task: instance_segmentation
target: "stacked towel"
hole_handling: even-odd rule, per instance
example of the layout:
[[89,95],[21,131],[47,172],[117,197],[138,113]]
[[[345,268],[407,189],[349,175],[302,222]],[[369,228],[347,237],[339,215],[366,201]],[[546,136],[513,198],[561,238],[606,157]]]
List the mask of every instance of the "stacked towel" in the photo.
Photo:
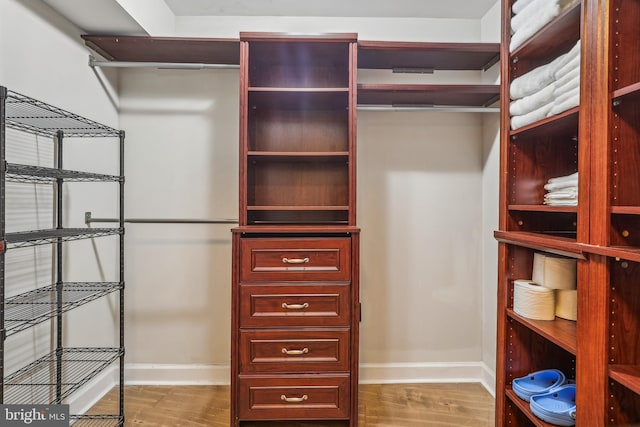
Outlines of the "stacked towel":
[[578,196],[578,172],[570,175],[549,179],[543,188],[548,191],[547,192],[544,197],[544,204],[551,206],[577,206]]
[[511,25],[512,34],[510,45],[510,52],[512,52],[522,45],[527,40],[553,19],[560,14],[561,10],[571,2],[570,0],[517,0],[512,7],[512,12],[516,15],[512,18]]
[[[579,104],[580,81],[580,40],[568,52],[559,56],[551,62],[536,68],[529,72],[513,80],[510,87],[510,96],[513,101],[510,103],[511,126],[514,130],[550,116],[560,113],[574,107]],[[532,5],[539,0],[530,0]]]

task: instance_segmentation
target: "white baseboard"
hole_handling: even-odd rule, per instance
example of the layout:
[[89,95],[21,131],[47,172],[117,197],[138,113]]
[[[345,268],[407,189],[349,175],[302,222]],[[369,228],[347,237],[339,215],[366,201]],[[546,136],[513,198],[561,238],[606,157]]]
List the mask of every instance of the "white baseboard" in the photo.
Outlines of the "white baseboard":
[[229,365],[225,364],[216,365],[194,364],[187,365],[169,364],[125,364],[125,385],[229,385],[230,381],[230,370]]
[[[482,384],[491,394],[495,394],[495,378],[493,372],[483,362],[452,362],[448,363],[402,363],[360,364],[359,382],[363,384],[461,382],[477,382]],[[126,364],[125,369],[125,384],[130,385],[229,385],[230,370],[227,364],[213,365],[196,364],[192,365],[162,364]]]
[[486,390],[495,398],[495,386],[496,384],[495,371],[491,370],[485,363],[482,363],[482,377],[480,381]]
[[[83,414],[93,406],[109,392],[117,384],[118,366],[111,366],[76,392],[71,397],[67,402],[70,406],[70,414]],[[115,412],[119,408],[114,408]]]

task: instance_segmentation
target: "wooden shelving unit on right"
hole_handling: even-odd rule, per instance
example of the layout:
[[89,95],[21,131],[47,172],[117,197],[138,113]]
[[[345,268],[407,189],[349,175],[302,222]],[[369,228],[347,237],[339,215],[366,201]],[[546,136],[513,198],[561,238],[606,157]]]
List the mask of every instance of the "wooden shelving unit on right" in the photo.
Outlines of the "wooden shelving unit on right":
[[[513,379],[547,367],[561,369],[576,381],[576,425],[587,427],[636,425],[640,422],[640,199],[640,51],[637,47],[640,42],[640,4],[637,0],[573,1],[555,18],[514,51],[509,52],[513,0],[503,0],[502,75],[500,225],[495,235],[499,242],[498,327],[496,426],[546,426],[511,389]],[[580,102],[578,107],[514,130],[510,128],[510,85],[515,78],[545,63],[569,48],[581,39]],[[535,251],[547,252],[577,259],[578,316],[577,323],[564,320],[536,321],[522,318],[513,311],[513,281],[530,276]],[[542,205],[543,192],[540,184],[550,177],[577,172],[579,176],[578,206],[550,207]]]

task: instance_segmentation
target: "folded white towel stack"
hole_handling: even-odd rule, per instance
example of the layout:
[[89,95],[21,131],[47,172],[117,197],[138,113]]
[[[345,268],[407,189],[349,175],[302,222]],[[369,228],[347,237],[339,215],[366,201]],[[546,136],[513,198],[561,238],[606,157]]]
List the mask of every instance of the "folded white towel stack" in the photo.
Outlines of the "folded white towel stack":
[[564,7],[570,4],[572,0],[517,0],[512,7],[512,12],[515,14],[511,20],[511,27],[512,35],[510,45],[510,52],[513,52],[538,31],[560,14]]
[[[549,63],[536,68],[525,74],[513,80],[510,86],[510,96],[512,100],[510,105],[511,125],[514,130],[559,113],[579,105],[580,89],[580,54],[581,44],[579,40],[570,50]],[[538,0],[532,0],[530,6],[535,6]]]
[[551,206],[577,206],[578,198],[578,172],[570,175],[559,177],[549,179],[543,188],[548,191],[547,192],[544,197],[544,204]]

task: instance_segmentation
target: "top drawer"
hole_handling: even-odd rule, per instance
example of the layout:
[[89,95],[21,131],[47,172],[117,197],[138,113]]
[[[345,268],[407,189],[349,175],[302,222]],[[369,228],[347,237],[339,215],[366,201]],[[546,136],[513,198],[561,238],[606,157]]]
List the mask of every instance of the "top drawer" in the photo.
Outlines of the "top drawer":
[[241,239],[241,281],[303,281],[314,280],[337,281],[350,281],[351,267],[350,253],[351,239],[347,238],[251,238]]

